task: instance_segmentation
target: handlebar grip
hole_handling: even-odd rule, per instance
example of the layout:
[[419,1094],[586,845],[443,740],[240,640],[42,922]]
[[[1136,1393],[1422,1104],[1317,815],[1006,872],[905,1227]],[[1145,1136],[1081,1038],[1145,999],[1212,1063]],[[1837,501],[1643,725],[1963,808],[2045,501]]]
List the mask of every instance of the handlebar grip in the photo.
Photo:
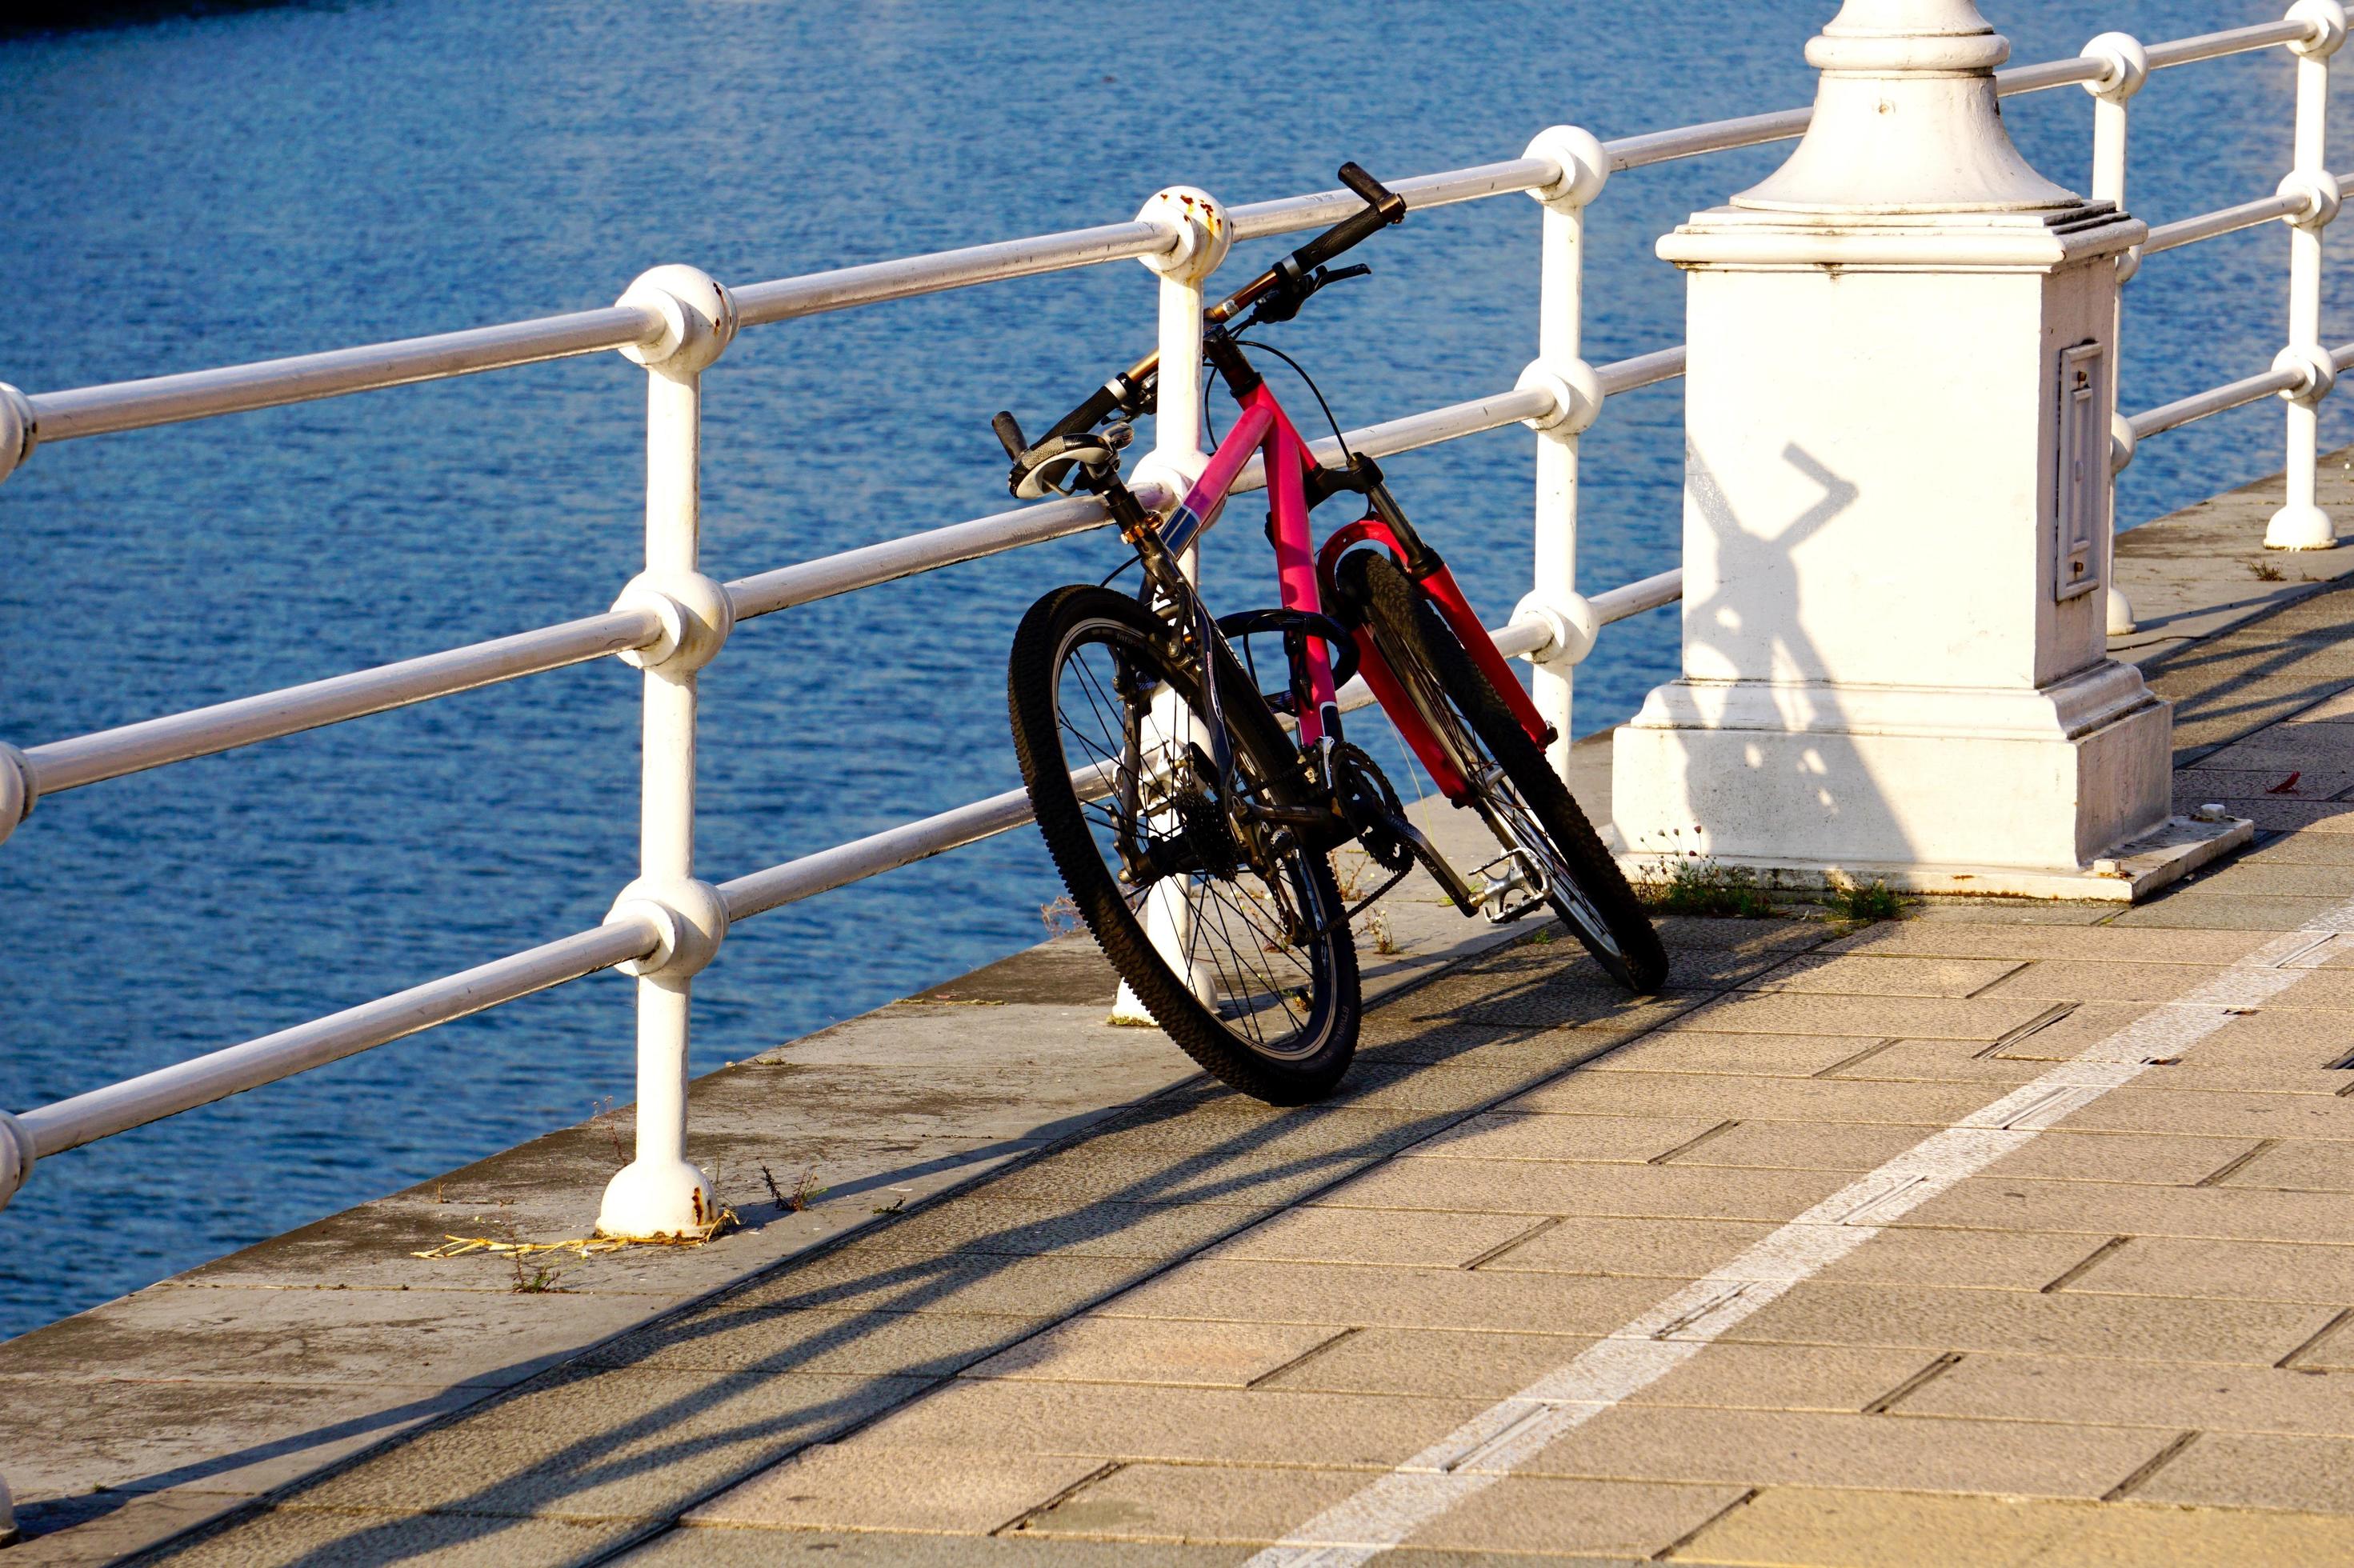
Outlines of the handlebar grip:
[[1306,273],[1359,244],[1395,219],[1385,216],[1379,208],[1368,207],[1291,253],[1289,260],[1299,272]]
[[1290,260],[1299,271],[1306,272],[1356,246],[1385,226],[1402,222],[1407,210],[1404,199],[1352,161],[1340,166],[1339,176],[1351,191],[1367,202],[1367,207],[1295,251]]
[[1360,165],[1352,161],[1342,164],[1337,172],[1341,183],[1372,206],[1381,207],[1394,201],[1403,207],[1403,201]]
[[1054,437],[1076,434],[1091,430],[1119,407],[1119,391],[1108,383],[1058,421],[1040,439],[1042,442]]
[[1002,410],[992,419],[991,428],[1010,459],[1019,459],[1028,444],[1022,432],[1018,420],[1011,411]]

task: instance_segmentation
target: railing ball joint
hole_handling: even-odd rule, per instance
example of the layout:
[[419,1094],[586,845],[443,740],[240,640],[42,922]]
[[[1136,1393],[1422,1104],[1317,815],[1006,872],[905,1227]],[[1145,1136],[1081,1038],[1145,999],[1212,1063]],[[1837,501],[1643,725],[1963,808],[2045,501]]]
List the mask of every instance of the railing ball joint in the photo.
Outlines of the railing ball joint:
[[1612,160],[1599,139],[1583,128],[1564,125],[1546,128],[1531,142],[1522,156],[1553,164],[1561,172],[1553,182],[1527,193],[1550,208],[1580,209],[1591,204],[1601,194],[1612,170]]
[[1232,244],[1233,228],[1223,204],[1204,191],[1193,186],[1179,185],[1163,188],[1146,201],[1137,219],[1162,229],[1171,235],[1171,249],[1137,259],[1158,275],[1186,284],[1199,285],[1223,262]]
[[622,651],[615,656],[636,668],[678,681],[692,675],[716,658],[736,625],[733,600],[722,584],[704,574],[649,571],[630,579],[612,607],[617,611],[650,611],[660,628],[655,641],[642,647]]
[[2105,69],[2104,77],[2082,84],[2086,91],[2100,100],[2120,103],[2133,97],[2147,82],[2150,69],[2147,49],[2139,40],[2123,32],[2107,32],[2094,37],[2079,52],[2084,58],[2101,61]]
[[1200,451],[1154,450],[1139,461],[1127,478],[1127,484],[1146,510],[1164,517],[1172,513],[1207,468],[1208,455]]
[[2305,22],[2311,30],[2307,39],[2290,43],[2287,47],[2297,55],[2309,58],[2326,58],[2335,53],[2347,39],[2349,26],[2346,9],[2339,0],[2297,0],[2285,14],[2285,19]]
[[37,442],[37,418],[32,406],[27,396],[11,384],[0,383],[0,480],[4,480],[29,457]]
[[640,877],[625,885],[607,916],[605,925],[639,921],[652,927],[655,944],[646,954],[616,966],[620,973],[661,982],[684,981],[708,966],[725,939],[731,922],[724,898],[715,885],[698,879],[654,881]]
[[2318,229],[2333,221],[2342,207],[2342,187],[2334,175],[2324,170],[2295,170],[2283,178],[2276,191],[2283,198],[2296,197],[2303,204],[2299,211],[2287,215],[2285,220],[2294,228]]
[[0,743],[0,841],[5,841],[18,823],[29,816],[37,798],[37,789],[30,763],[23,752],[13,745]]
[[1545,630],[1546,641],[1522,655],[1532,666],[1563,673],[1585,659],[1594,646],[1601,626],[1600,615],[1587,597],[1573,592],[1553,599],[1533,591],[1518,601],[1510,620],[1514,622],[1532,622]]
[[1581,359],[1556,366],[1540,360],[1530,364],[1518,377],[1514,390],[1543,390],[1552,400],[1551,410],[1521,421],[1529,429],[1564,440],[1591,428],[1600,415],[1606,394],[1594,367]]
[[695,376],[718,358],[737,334],[738,313],[734,296],[725,286],[693,266],[672,264],[653,268],[633,281],[616,303],[649,311],[659,317],[663,327],[655,338],[620,350],[626,357],[648,369],[676,379]]
[[2128,418],[2121,413],[2112,411],[2110,422],[2111,450],[2111,471],[2113,474],[2121,474],[2133,461],[2137,450],[2138,438]]
[[2292,344],[2282,349],[2273,363],[2273,369],[2278,373],[2296,375],[2296,383],[2282,390],[2279,396],[2286,401],[2310,407],[2322,401],[2333,390],[2337,371],[2333,358],[2327,351],[2303,344]]
[[28,1177],[37,1158],[36,1146],[30,1130],[12,1113],[0,1110],[0,1209],[4,1209]]

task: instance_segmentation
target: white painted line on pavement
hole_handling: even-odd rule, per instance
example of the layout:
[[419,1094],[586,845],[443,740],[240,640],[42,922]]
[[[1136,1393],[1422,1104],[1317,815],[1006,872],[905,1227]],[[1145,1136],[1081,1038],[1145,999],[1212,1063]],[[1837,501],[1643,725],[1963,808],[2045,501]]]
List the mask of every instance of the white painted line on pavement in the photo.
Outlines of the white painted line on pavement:
[[1889,1160],[1776,1231],[1720,1269],[1676,1293],[1559,1368],[1480,1414],[1378,1480],[1251,1558],[1245,1568],[1354,1568],[1401,1544],[1421,1527],[1497,1482],[1569,1431],[1659,1381],[1739,1322],[1871,1239],[1886,1224],[2027,1144],[2053,1124],[2148,1069],[2155,1059],[2173,1057],[2306,976],[2296,961],[2354,928],[2354,903],[2349,903],[2267,944],[2173,1002],[2165,1003],[2042,1075]]

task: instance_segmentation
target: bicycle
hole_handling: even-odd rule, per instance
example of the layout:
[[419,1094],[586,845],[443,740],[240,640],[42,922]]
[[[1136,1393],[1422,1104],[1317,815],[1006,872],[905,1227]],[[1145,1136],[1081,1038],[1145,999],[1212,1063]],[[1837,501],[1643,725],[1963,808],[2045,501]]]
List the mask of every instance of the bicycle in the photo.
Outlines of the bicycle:
[[[1371,270],[1327,263],[1405,215],[1403,199],[1350,163],[1339,176],[1367,205],[1204,313],[1204,361],[1240,409],[1190,491],[1162,520],[1123,482],[1119,455],[1157,398],[1158,353],[1138,361],[1030,443],[1009,411],[993,420],[1017,498],[1083,492],[1099,497],[1144,573],[1133,596],[1101,582],[1047,593],[1023,617],[1008,662],[1008,696],[1015,748],[1037,823],[1081,916],[1135,998],[1193,1060],[1236,1088],[1276,1105],[1303,1104],[1330,1093],[1353,1057],[1361,1011],[1351,919],[1419,863],[1461,912],[1501,924],[1551,907],[1617,981],[1640,995],[1662,983],[1667,957],[1625,877],[1543,755],[1553,736],[1438,555],[1406,519],[1372,458],[1346,450],[1340,469],[1320,464],[1245,353],[1244,331],[1289,319],[1320,289]],[[1182,566],[1255,454],[1264,459],[1281,606],[1213,618]],[[1344,739],[1337,692],[1359,671],[1438,793],[1480,816],[1501,853],[1467,873],[1452,864],[1413,821],[1374,758]],[[1389,878],[1353,906],[1343,902],[1330,856],[1352,841]],[[1309,513],[1343,493],[1363,497],[1365,513],[1314,548]],[[1262,692],[1249,639],[1279,634],[1288,679],[1283,690]]]

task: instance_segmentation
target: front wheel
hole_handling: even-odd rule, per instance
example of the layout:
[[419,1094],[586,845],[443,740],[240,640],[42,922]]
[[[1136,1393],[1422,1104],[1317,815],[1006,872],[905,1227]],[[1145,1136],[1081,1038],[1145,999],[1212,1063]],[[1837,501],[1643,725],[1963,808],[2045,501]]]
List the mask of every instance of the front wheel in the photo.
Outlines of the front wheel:
[[1196,1062],[1239,1090],[1276,1105],[1303,1104],[1329,1094],[1351,1064],[1360,1024],[1359,977],[1345,908],[1325,854],[1254,823],[1249,806],[1301,803],[1308,781],[1298,755],[1229,654],[1219,649],[1218,713],[1234,761],[1231,793],[1222,779],[1197,658],[1168,624],[1124,594],[1079,585],[1048,594],[1023,617],[1009,660],[1008,694],[1015,748],[1037,823],[1080,915],[1119,975],[1159,1025]]
[[1368,631],[1421,722],[1471,788],[1465,804],[1476,806],[1508,857],[1521,852],[1535,858],[1544,881],[1544,898],[1607,971],[1636,994],[1651,994],[1664,982],[1668,965],[1663,947],[1631,888],[1563,782],[1436,609],[1386,554],[1368,549],[1344,556],[1335,574],[1343,599]]

